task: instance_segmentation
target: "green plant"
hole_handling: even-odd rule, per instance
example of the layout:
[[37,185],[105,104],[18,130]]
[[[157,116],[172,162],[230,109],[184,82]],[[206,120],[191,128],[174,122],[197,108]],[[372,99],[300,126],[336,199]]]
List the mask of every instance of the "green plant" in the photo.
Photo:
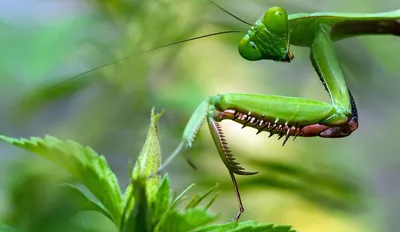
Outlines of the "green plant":
[[[255,221],[232,222],[214,225],[209,225],[219,216],[210,212],[209,208],[216,199],[218,194],[214,193],[218,185],[203,193],[194,195],[184,206],[183,203],[187,195],[188,190],[192,188],[193,184],[177,196],[171,194],[171,187],[168,175],[164,175],[151,178],[147,177],[161,166],[161,158],[157,124],[159,118],[162,114],[155,114],[153,109],[151,116],[151,122],[146,141],[135,165],[131,171],[130,182],[124,194],[122,194],[116,176],[109,167],[105,158],[89,147],[85,147],[73,141],[63,141],[47,135],[44,139],[34,137],[29,139],[16,139],[1,135],[0,139],[14,145],[39,155],[51,161],[69,172],[76,182],[72,181],[58,184],[57,189],[63,196],[62,202],[74,203],[65,205],[65,210],[69,212],[65,214],[64,223],[58,223],[52,230],[63,231],[98,231],[102,228],[96,228],[96,222],[87,222],[95,219],[84,214],[80,214],[80,220],[76,220],[76,215],[83,212],[95,212],[101,215],[99,221],[109,219],[113,225],[113,231],[127,232],[138,231],[142,232],[151,231],[166,232],[193,231],[197,232],[214,231],[255,231],[278,232],[293,232],[290,226],[278,226],[271,224],[260,224]],[[0,232],[8,232],[21,230],[16,226],[0,225]],[[210,194],[214,194],[205,206],[200,205]],[[76,183],[81,183],[85,187],[80,189]]]

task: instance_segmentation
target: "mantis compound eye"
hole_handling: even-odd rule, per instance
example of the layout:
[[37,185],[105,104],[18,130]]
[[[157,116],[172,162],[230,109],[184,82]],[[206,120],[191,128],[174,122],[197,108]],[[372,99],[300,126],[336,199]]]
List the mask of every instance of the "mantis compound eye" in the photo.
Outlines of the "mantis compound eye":
[[294,57],[292,53],[289,48],[289,28],[288,17],[287,13],[283,8],[275,6],[268,9],[265,13],[260,20],[262,24],[263,24],[268,35],[264,37],[268,37],[268,43],[272,43],[275,45],[272,47],[270,47],[266,53],[265,57],[272,59],[276,61],[290,62]]
[[280,36],[287,37],[288,35],[288,17],[287,13],[283,8],[279,7],[272,7],[267,10],[262,19],[262,23],[265,25],[266,29],[272,33],[273,33]]
[[246,35],[240,40],[239,45],[239,52],[242,57],[247,60],[253,61],[260,60],[264,57],[263,56],[258,46],[252,41],[251,40],[248,35]]

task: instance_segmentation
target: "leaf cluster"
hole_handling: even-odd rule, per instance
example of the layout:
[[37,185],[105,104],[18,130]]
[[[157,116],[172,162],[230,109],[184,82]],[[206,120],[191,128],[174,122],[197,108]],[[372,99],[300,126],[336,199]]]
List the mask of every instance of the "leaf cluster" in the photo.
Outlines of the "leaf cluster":
[[[98,231],[99,228],[95,228],[96,223],[87,223],[94,218],[84,217],[80,220],[86,222],[76,226],[76,220],[71,220],[78,212],[88,211],[96,212],[111,221],[116,231],[125,232],[137,231],[144,232],[184,232],[188,231],[201,232],[233,231],[237,232],[242,231],[293,232],[290,226],[278,226],[271,224],[259,224],[255,221],[233,222],[214,225],[209,225],[219,216],[210,212],[209,208],[219,195],[216,191],[218,185],[203,193],[198,193],[188,199],[188,192],[195,184],[190,186],[180,194],[172,194],[170,178],[166,175],[153,177],[148,177],[161,166],[161,158],[157,124],[160,114],[155,114],[153,109],[151,116],[151,121],[148,135],[141,152],[131,172],[131,180],[124,193],[122,193],[116,176],[109,166],[104,156],[97,154],[92,148],[83,146],[73,141],[63,141],[51,136],[46,136],[42,138],[33,137],[29,139],[17,139],[0,134],[0,139],[13,145],[29,151],[45,158],[67,171],[74,178],[75,182],[60,183],[57,187],[70,202],[77,206],[76,211],[70,214],[71,218],[65,218],[66,222],[70,220],[79,231]],[[0,225],[0,232],[20,231],[17,225]],[[210,199],[203,207],[201,203],[210,196]],[[83,185],[84,189],[77,187],[77,183]]]

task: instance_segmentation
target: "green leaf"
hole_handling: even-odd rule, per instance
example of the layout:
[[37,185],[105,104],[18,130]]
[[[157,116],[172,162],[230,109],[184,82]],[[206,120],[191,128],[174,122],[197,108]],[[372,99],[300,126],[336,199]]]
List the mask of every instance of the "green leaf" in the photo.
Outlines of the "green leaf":
[[148,200],[146,194],[146,183],[148,179],[140,177],[138,179],[134,179],[131,184],[135,187],[134,190],[133,195],[130,196],[130,199],[135,199],[134,206],[121,230],[123,232],[130,232],[135,231],[146,232],[150,232],[149,227],[149,222],[150,220],[149,215]]
[[[154,114],[154,107],[151,112],[151,119],[150,126],[148,132],[147,138],[140,154],[136,162],[133,170],[131,174],[131,179],[136,179],[140,177],[147,178],[152,174],[157,171],[161,164],[161,154],[159,142],[158,132],[158,128],[157,124],[159,119],[163,113],[158,114]],[[159,183],[160,183],[160,177],[158,176],[146,179],[146,195],[149,203],[157,200],[156,195]],[[131,196],[133,191],[133,182],[130,182],[125,192],[124,197],[124,206],[125,212],[130,212],[134,204],[135,199],[129,199],[129,196]]]
[[99,156],[94,150],[89,147],[84,147],[73,141],[69,140],[65,142],[50,136],[45,136],[44,140],[33,136],[30,140],[26,139],[19,139],[11,138],[0,134],[0,139],[19,147],[39,155],[55,163],[69,172],[80,182],[86,186],[99,200],[103,204],[110,214],[115,224],[119,225],[121,214],[122,199],[119,186],[115,174],[112,172],[103,156]]
[[[161,151],[159,143],[158,128],[157,124],[159,119],[163,113],[163,111],[158,114],[154,114],[154,107],[151,112],[151,121],[146,140],[141,152],[135,164],[132,174],[132,178],[135,179],[140,176],[147,177],[156,172],[161,165]],[[159,185],[160,181],[160,177],[154,177],[146,181],[146,190],[150,201],[151,200],[155,200],[155,194]]]
[[152,221],[152,225],[156,225],[162,217],[169,209],[171,205],[171,186],[170,181],[167,175],[165,175],[162,180],[160,185],[158,187],[157,194],[156,192],[156,197],[157,201],[151,203],[152,205],[152,211],[151,215]]
[[94,200],[90,199],[90,196],[89,196],[82,191],[76,187],[70,184],[65,183],[60,185],[60,187],[63,191],[63,193],[67,195],[73,202],[78,204],[79,205],[81,210],[91,210],[99,212],[111,220],[112,220],[112,218],[108,211],[104,208],[104,206],[98,203]]
[[20,231],[15,228],[5,225],[0,225],[0,232],[17,232]]
[[250,226],[254,226],[258,224],[256,223],[258,222],[250,220],[252,221],[245,221],[240,223],[238,222],[231,222],[223,224],[217,225],[213,225],[201,228],[202,229],[195,230],[195,232],[217,232],[228,231],[232,231],[237,229],[246,228]]
[[219,196],[219,192],[218,192],[216,193],[215,193],[211,199],[204,208],[206,210],[208,210],[212,205],[215,201],[218,196]]
[[211,188],[206,192],[202,194],[201,193],[197,193],[192,199],[186,206],[185,209],[194,208],[198,206],[201,202],[203,200],[209,195],[213,192],[218,188],[219,184],[216,184],[215,186]]
[[182,193],[177,196],[172,203],[171,206],[173,208],[175,207],[186,198],[185,195],[189,190],[195,186],[195,184],[191,184],[191,185],[187,187],[183,192],[182,190]]
[[193,183],[171,202],[170,185],[169,179],[166,175],[160,185],[157,194],[157,202],[155,202],[153,218],[153,225],[156,225],[154,231],[188,231],[204,225],[214,220],[216,216],[207,212],[208,207],[212,204],[216,197],[215,195],[203,210],[198,207],[199,203],[212,193],[218,186],[218,184],[204,193],[199,193],[195,195],[182,212],[178,212],[176,208],[180,202],[184,199],[186,194],[194,185]]
[[205,210],[196,208],[192,208],[182,211],[184,212],[171,211],[164,216],[160,222],[156,227],[154,231],[157,232],[187,232],[205,225],[213,221],[216,217]]
[[239,222],[231,222],[223,224],[204,227],[200,229],[193,231],[194,232],[295,232],[295,230],[290,229],[293,227],[289,226],[277,226],[273,224],[258,224],[257,221],[251,220],[247,221]]
[[[235,232],[295,232],[295,230],[293,230],[291,226],[278,226],[271,224],[268,225],[264,224],[260,224],[258,225],[254,225],[244,226],[246,227],[239,226],[239,228],[231,231]],[[241,222],[240,225],[242,224]]]

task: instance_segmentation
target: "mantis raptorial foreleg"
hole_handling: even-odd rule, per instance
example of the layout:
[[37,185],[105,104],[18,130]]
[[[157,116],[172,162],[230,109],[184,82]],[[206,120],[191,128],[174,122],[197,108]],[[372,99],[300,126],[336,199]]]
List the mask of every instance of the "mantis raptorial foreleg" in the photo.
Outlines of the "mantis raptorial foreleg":
[[[265,130],[272,134],[277,134],[280,138],[284,137],[283,145],[290,136],[299,136],[342,137],[348,135],[357,128],[357,115],[355,107],[351,108],[347,110],[319,101],[302,98],[297,98],[281,96],[246,94],[221,94],[209,98],[200,105],[186,127],[185,131],[181,144],[170,159],[182,152],[186,152],[191,146],[200,126],[206,117],[212,137],[221,159],[227,168],[231,176],[239,204],[239,212],[235,218],[237,220],[244,210],[234,175],[251,175],[258,172],[247,172],[241,167],[229,149],[228,145],[219,122],[226,119],[232,120],[246,126],[256,128],[258,133]],[[168,160],[164,165],[168,165]]]

